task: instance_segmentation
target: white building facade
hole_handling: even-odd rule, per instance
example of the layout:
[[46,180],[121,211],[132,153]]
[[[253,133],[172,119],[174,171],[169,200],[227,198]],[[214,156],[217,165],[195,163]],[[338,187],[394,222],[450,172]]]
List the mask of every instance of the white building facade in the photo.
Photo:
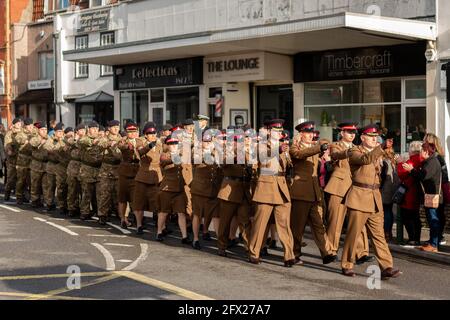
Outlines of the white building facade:
[[[297,0],[205,0],[167,1],[147,0],[143,1],[128,1],[91,11],[91,17],[82,14],[86,11],[69,13],[59,16],[59,27],[78,21],[98,26],[94,28],[61,29],[63,70],[69,77],[65,77],[62,86],[63,95],[88,94],[102,90],[114,96],[114,117],[123,121],[131,118],[142,124],[149,119],[161,126],[167,122],[175,124],[200,113],[210,115],[212,126],[222,128],[232,124],[249,123],[259,128],[266,118],[284,118],[288,129],[293,133],[295,125],[306,119],[315,120],[323,137],[336,138],[335,124],[344,121],[356,121],[361,125],[376,123],[395,136],[397,152],[405,152],[410,142],[422,138],[426,130],[437,133],[445,142],[450,125],[441,66],[450,58],[447,14],[450,6],[446,1],[423,0],[407,1],[375,1],[367,2],[348,0],[335,1]],[[84,63],[113,66],[115,79],[102,79],[89,74],[89,80],[74,81],[74,61]],[[75,49],[75,39],[89,33],[89,45]],[[100,45],[100,38],[107,32],[114,34],[114,44]],[[436,48],[436,55],[427,62],[425,52],[427,48]],[[100,17],[108,10],[107,23]]]

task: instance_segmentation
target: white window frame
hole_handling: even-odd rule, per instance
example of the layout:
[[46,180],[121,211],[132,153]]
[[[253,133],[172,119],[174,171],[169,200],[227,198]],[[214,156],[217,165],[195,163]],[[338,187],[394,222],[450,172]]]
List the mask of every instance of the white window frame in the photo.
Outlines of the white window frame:
[[[54,69],[50,74],[47,74],[47,65],[49,58],[48,60],[48,55],[52,55],[52,56],[54,60],[53,52],[51,51],[44,51],[38,53],[39,67],[39,80],[53,80],[54,76],[53,71],[54,73]],[[45,66],[42,66],[42,61],[41,57],[44,56],[45,56]],[[41,71],[45,70],[45,72],[44,73]],[[45,67],[44,68],[44,69],[41,68]]]
[[[107,31],[109,32],[104,32],[100,33],[100,46],[107,46],[115,44],[115,32],[113,31]],[[100,65],[100,75],[101,77],[108,76],[112,76],[113,74],[113,66],[105,65]]]
[[[80,62],[75,62],[75,78],[78,79],[88,78],[89,76],[89,64]],[[75,40],[75,49],[83,49],[88,48],[88,45],[89,39],[88,35],[84,35],[80,36],[76,36],[74,42]]]

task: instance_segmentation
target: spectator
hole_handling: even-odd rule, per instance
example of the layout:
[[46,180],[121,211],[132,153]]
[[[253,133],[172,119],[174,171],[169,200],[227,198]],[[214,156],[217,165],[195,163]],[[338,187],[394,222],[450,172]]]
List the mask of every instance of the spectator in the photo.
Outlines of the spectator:
[[385,237],[388,242],[392,240],[392,230],[394,221],[393,206],[393,202],[392,198],[399,184],[398,181],[397,171],[396,168],[397,156],[394,151],[393,147],[394,143],[394,135],[388,135],[385,142],[384,147],[385,155],[383,158],[383,162],[381,174],[381,192],[383,204],[384,214],[384,225]]
[[[435,135],[431,133],[427,133],[424,138],[424,142],[427,142],[436,145],[437,156],[442,168],[442,185],[448,185],[449,181],[448,175],[448,171],[445,160],[445,153],[439,138]],[[446,245],[446,240],[444,234],[446,223],[445,207],[445,203],[442,203],[438,209],[438,214],[440,222],[441,229],[439,235],[439,239],[440,245]]]
[[421,232],[420,208],[422,191],[420,186],[414,178],[410,174],[410,173],[403,168],[403,164],[409,164],[416,170],[420,170],[422,162],[420,154],[422,147],[422,141],[414,141],[410,144],[409,151],[409,160],[403,163],[399,163],[397,167],[398,176],[402,184],[406,186],[407,189],[405,194],[403,203],[400,206],[401,210],[400,211],[402,221],[408,234],[408,245],[420,246]]
[[[403,168],[407,171],[411,173],[414,178],[421,183],[425,194],[439,194],[439,203],[443,203],[443,199],[441,190],[442,176],[442,170],[441,165],[438,159],[438,153],[435,145],[431,143],[426,142],[422,145],[421,156],[424,159],[422,167],[418,170],[409,164],[403,164]],[[423,251],[432,252],[438,252],[441,228],[440,221],[438,214],[438,209],[425,206],[425,209],[430,230],[430,239],[428,243],[418,248]]]
[[49,131],[48,132],[48,136],[51,137],[53,136],[55,130],[54,130],[57,123],[56,120],[55,121],[54,119],[50,121]]

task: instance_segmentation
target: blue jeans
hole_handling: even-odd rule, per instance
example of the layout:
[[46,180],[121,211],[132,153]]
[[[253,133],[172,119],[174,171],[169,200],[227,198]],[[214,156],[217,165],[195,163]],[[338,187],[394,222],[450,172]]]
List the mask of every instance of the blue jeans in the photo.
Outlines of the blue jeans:
[[441,235],[441,224],[440,222],[438,210],[433,208],[425,208],[428,222],[430,230],[430,238],[429,242],[433,247],[438,248],[439,244],[439,240]]
[[394,221],[393,208],[393,204],[383,204],[384,214],[384,231],[388,233],[391,233],[392,231]]

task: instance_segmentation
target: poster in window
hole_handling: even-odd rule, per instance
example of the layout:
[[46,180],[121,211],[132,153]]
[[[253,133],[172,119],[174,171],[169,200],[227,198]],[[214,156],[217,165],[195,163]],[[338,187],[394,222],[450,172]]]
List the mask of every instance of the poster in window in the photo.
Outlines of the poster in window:
[[240,128],[244,126],[244,125],[248,123],[248,110],[246,109],[231,109],[230,112],[230,124]]

